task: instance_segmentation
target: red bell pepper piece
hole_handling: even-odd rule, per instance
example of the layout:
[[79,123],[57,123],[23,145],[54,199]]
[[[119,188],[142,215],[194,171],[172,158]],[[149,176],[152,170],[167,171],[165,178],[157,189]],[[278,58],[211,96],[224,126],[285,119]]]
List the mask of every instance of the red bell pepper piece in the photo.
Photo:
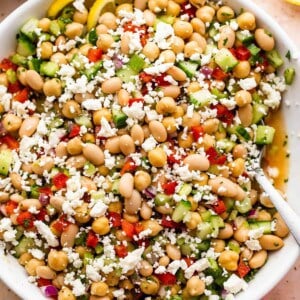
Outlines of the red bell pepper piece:
[[18,92],[22,90],[22,86],[20,82],[18,81],[14,82],[16,83],[9,83],[8,88],[8,92],[13,94]]
[[115,245],[114,249],[116,253],[116,254],[119,258],[123,258],[127,256],[128,255],[128,251],[126,246],[122,244],[120,245]]
[[67,216],[63,214],[63,215],[60,216],[57,220],[53,222],[51,226],[59,233],[61,233],[66,230],[66,229],[70,224],[71,223],[67,220]]
[[42,278],[41,277],[37,279],[37,283],[38,287],[49,286],[47,285],[52,285],[52,281],[48,279]]
[[227,158],[226,155],[220,155],[216,150],[214,147],[211,147],[206,150],[206,154],[211,165],[222,165],[226,162]]
[[167,273],[163,274],[156,274],[156,276],[160,281],[163,285],[172,285],[176,284],[177,281],[176,276],[170,273]]
[[17,92],[17,94],[13,96],[14,100],[15,100],[19,102],[24,103],[27,99],[28,101],[29,96],[29,92],[28,88],[25,88]]
[[126,220],[123,219],[121,222],[122,229],[129,238],[132,238],[136,232],[135,229],[135,225],[131,223]]
[[9,149],[14,150],[15,150],[19,148],[19,143],[15,138],[8,134],[0,138],[0,144],[5,144],[7,145]]
[[39,193],[41,193],[45,194],[49,196],[52,195],[52,192],[50,187],[42,187],[40,188],[39,189]]
[[10,59],[6,58],[4,58],[0,63],[0,68],[2,71],[6,71],[11,69],[15,71],[17,70],[18,66],[12,62],[11,61]]
[[251,268],[241,260],[240,260],[237,271],[237,274],[240,276],[238,277],[244,278],[251,270]]
[[221,104],[216,104],[218,105],[212,106],[212,108],[217,110],[217,116],[221,121],[222,122],[227,123],[225,124],[231,125],[233,121],[234,115],[233,111],[227,110],[229,109]]
[[244,46],[239,46],[239,47],[235,49],[235,55],[238,60],[243,61],[247,60],[251,57],[251,53],[248,48],[247,48]]
[[17,223],[25,228],[32,228],[33,226],[34,217],[33,214],[28,211],[23,211],[25,212],[20,212],[16,219]]
[[181,15],[189,15],[187,16],[191,19],[195,17],[196,16],[196,12],[197,8],[194,6],[190,4],[192,3],[188,2],[186,2],[181,5]]
[[57,189],[61,189],[66,187],[66,183],[69,178],[66,174],[60,172],[58,173],[52,178],[52,182]]
[[18,207],[18,203],[14,201],[10,200],[9,201],[5,203],[5,210],[7,215],[9,216],[13,214],[15,209]]
[[148,83],[151,82],[154,77],[151,75],[144,72],[141,72],[139,75],[140,80],[144,83]]
[[214,203],[212,207],[215,212],[219,215],[225,212],[226,212],[226,208],[225,204],[223,200],[218,199],[216,203]]
[[128,106],[132,106],[133,103],[144,103],[144,99],[142,98],[131,98],[130,100],[129,98],[128,105]]
[[180,224],[173,221],[174,220],[168,219],[167,218],[164,214],[161,221],[161,225],[166,228],[175,228],[175,229],[180,227]]
[[47,214],[48,216],[47,210],[45,208],[41,208],[43,209],[40,209],[39,213],[36,215],[36,219],[41,221],[45,221],[46,219]]
[[134,162],[131,158],[127,158],[120,172],[121,176],[122,175],[125,173],[130,172],[134,172],[137,168],[137,167]]
[[175,154],[171,154],[167,156],[167,158],[168,164],[172,165],[176,163],[177,164],[181,163],[180,162],[180,158],[176,158],[175,156],[176,156]]
[[175,193],[176,185],[177,187],[177,182],[173,181],[171,182],[167,182],[162,185],[162,187],[164,191],[165,194],[170,195],[174,194]]
[[196,125],[198,126],[192,126],[191,129],[192,134],[195,141],[198,141],[201,136],[202,138],[204,134],[204,130],[202,126],[200,125]]
[[108,218],[110,222],[111,222],[113,227],[120,227],[121,225],[121,215],[119,213],[113,212],[109,212],[108,214]]
[[186,263],[188,267],[192,265],[194,262],[194,260],[192,258],[188,257],[184,257],[183,259]]
[[88,235],[87,236],[86,245],[89,247],[95,248],[97,245],[99,241],[98,237],[97,236],[93,231],[89,231]]
[[135,233],[138,234],[143,231],[144,231],[144,226],[140,223],[136,223],[135,226]]
[[222,68],[217,67],[215,68],[214,69],[211,75],[212,77],[213,78],[217,80],[223,81],[224,80],[228,77],[228,74],[221,69]]
[[92,48],[90,49],[89,50],[87,56],[90,62],[99,62],[97,61],[101,60],[102,56],[102,50],[98,48],[96,49]]
[[72,124],[70,130],[69,134],[68,135],[69,138],[72,138],[78,136],[80,133],[80,126],[77,124]]
[[165,80],[165,76],[166,78],[167,74],[162,73],[164,74],[159,75],[155,77],[155,82],[156,82],[158,86],[167,86],[171,85],[171,83]]

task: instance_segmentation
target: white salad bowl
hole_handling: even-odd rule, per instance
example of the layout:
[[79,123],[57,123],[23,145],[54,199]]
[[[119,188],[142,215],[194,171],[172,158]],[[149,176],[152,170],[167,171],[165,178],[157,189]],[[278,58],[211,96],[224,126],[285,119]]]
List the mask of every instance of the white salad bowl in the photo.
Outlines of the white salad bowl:
[[[300,191],[300,118],[300,76],[297,75],[293,84],[284,95],[283,103],[281,107],[284,116],[286,129],[289,139],[290,160],[289,175],[289,179],[287,187],[287,193],[288,201],[294,210],[300,215],[300,203],[299,199]],[[235,299],[244,300],[259,300],[278,283],[294,264],[299,254],[299,247],[290,235],[285,241],[285,245],[281,250],[271,254],[266,264],[256,275],[254,279],[250,282],[247,290],[239,294]],[[31,17],[42,17],[46,12],[52,0],[30,0],[17,9],[0,24],[0,34],[2,41],[0,48],[0,59],[6,57],[14,51],[15,47],[15,37],[19,29],[24,22]],[[224,3],[228,4],[237,11],[242,8],[255,14],[259,25],[269,29],[275,37],[277,47],[284,59],[286,54],[289,50],[292,58],[290,62],[285,58],[285,67],[290,65],[297,69],[296,73],[300,74],[300,61],[297,57],[297,50],[287,35],[277,23],[268,15],[264,11],[248,0],[225,0]],[[44,297],[39,289],[28,281],[28,277],[24,269],[19,264],[15,258],[0,253],[0,278],[18,295],[25,300],[39,300],[50,299]]]

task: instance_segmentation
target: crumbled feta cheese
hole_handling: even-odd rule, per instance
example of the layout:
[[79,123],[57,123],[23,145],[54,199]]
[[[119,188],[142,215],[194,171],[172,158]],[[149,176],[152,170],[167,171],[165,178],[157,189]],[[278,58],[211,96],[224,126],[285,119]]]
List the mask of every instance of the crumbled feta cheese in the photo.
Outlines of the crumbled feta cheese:
[[189,279],[190,278],[193,276],[194,272],[201,272],[210,267],[210,264],[207,258],[203,258],[199,260],[198,260],[185,270],[185,278]]
[[263,234],[264,232],[264,228],[256,228],[258,229],[253,229],[249,230],[248,235],[250,239],[256,239],[260,238]]
[[248,249],[255,251],[258,251],[262,249],[260,244],[258,240],[254,239],[250,239],[252,240],[248,240],[245,242],[245,246],[246,245]]
[[102,137],[111,137],[116,135],[117,131],[117,129],[116,128],[112,128],[106,118],[102,117],[101,122],[101,128],[97,135],[97,136]]
[[108,207],[106,204],[105,204],[100,200],[98,200],[93,206],[90,212],[90,216],[94,218],[102,216],[105,214]]
[[153,136],[152,135],[146,139],[142,145],[142,147],[146,152],[150,152],[149,151],[154,149],[156,147],[157,143],[157,142]]
[[100,100],[98,99],[88,99],[82,102],[82,107],[87,110],[98,110],[102,108],[102,105]]
[[55,247],[59,246],[59,243],[56,236],[52,233],[51,229],[46,224],[41,221],[37,220],[39,221],[34,221],[34,224],[37,229],[38,233],[44,238],[51,247]]
[[31,253],[33,257],[39,259],[39,260],[43,260],[45,256],[45,253],[39,249],[29,249],[28,252]]
[[170,42],[167,41],[166,38],[174,36],[174,31],[173,27],[169,24],[163,22],[159,22],[156,27],[156,31],[155,33],[154,40],[157,44],[160,49],[169,49],[170,45]]
[[145,112],[143,108],[143,103],[139,102],[134,102],[131,106],[127,106],[123,107],[122,111],[130,118],[138,120],[142,120],[145,116]]
[[84,3],[85,0],[75,0],[73,3],[73,5],[76,9],[82,13],[84,13],[86,11]]
[[238,83],[241,88],[245,90],[250,90],[256,87],[257,85],[257,84],[254,78],[248,78],[244,79],[240,79]]
[[128,254],[125,258],[121,258],[119,264],[122,269],[122,274],[124,274],[133,269],[137,266],[142,259],[142,257],[141,257],[144,251],[144,247],[137,249],[129,253]]
[[173,66],[173,63],[160,63],[158,64],[144,69],[144,72],[151,75],[160,75],[161,73],[165,73],[167,70]]
[[235,294],[242,290],[246,289],[247,287],[247,283],[242,279],[237,276],[238,275],[232,274],[227,281],[224,282],[224,289],[229,292],[233,294]]

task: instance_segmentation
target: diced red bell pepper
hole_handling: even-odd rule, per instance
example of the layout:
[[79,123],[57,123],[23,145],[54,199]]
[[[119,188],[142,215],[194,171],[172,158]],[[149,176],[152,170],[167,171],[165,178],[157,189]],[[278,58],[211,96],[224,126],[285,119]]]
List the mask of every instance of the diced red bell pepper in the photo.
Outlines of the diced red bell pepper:
[[49,286],[47,285],[52,285],[52,281],[48,279],[42,278],[41,277],[37,279],[37,283],[38,287]]
[[180,158],[176,158],[175,155],[176,154],[171,154],[167,156],[167,158],[168,164],[172,165],[176,163],[177,164],[181,163],[180,162]]
[[15,71],[17,70],[18,66],[12,62],[11,61],[10,59],[6,58],[4,58],[0,63],[0,68],[2,71],[6,71],[11,69]]
[[97,62],[102,59],[102,54],[103,54],[101,49],[97,48],[96,49],[92,48],[90,48],[88,52],[87,56],[90,62]]
[[70,224],[71,223],[67,220],[67,216],[63,214],[63,215],[60,216],[57,220],[53,222],[51,226],[59,233],[61,233],[65,231]]
[[97,245],[99,241],[98,237],[97,236],[93,231],[89,231],[88,236],[87,234],[86,245],[89,247],[95,248]]
[[136,232],[135,229],[135,225],[131,223],[124,219],[121,222],[122,229],[129,238],[132,238]]
[[234,112],[229,110],[228,109],[228,108],[221,104],[216,104],[218,105],[212,106],[212,108],[217,110],[217,116],[221,121],[222,122],[227,123],[225,124],[231,125],[233,121],[234,117]]
[[192,265],[194,262],[194,260],[192,258],[188,257],[184,257],[183,259],[186,263],[188,267]]
[[128,105],[128,106],[132,106],[133,103],[144,103],[144,99],[142,98],[131,98],[130,100],[129,98]]
[[140,36],[140,41],[142,46],[144,47],[146,45],[149,38],[150,37],[148,33],[146,32],[147,33],[142,33]]
[[214,78],[215,80],[219,80],[221,81],[225,80],[228,76],[228,74],[221,69],[222,68],[217,67],[215,68],[214,69],[211,75],[213,79]]
[[18,207],[18,203],[14,201],[10,200],[6,202],[5,205],[5,210],[7,215],[9,216],[13,214],[15,209]]
[[235,49],[235,55],[238,60],[243,61],[247,60],[251,57],[251,53],[248,48],[247,48],[244,46],[240,46]]
[[144,239],[139,239],[136,241],[135,242],[139,247],[143,247],[147,248],[150,244],[150,243],[149,239],[142,238]]
[[70,130],[69,134],[68,135],[69,138],[72,138],[78,136],[80,133],[80,126],[77,124],[72,124]]
[[176,276],[170,273],[167,273],[163,274],[156,274],[156,275],[160,282],[164,285],[172,285],[176,284],[177,280]]
[[13,99],[19,102],[24,103],[27,99],[28,101],[29,96],[29,92],[28,88],[25,88],[19,91],[14,95]]
[[188,2],[183,3],[181,6],[181,15],[185,15],[185,14],[189,16],[190,19],[194,18],[196,16],[196,12],[197,8],[194,6],[188,1]]
[[168,75],[166,74],[162,73],[164,74],[159,75],[155,77],[155,82],[156,82],[158,86],[167,86],[171,85],[170,82],[166,81],[165,78]]
[[119,258],[123,258],[127,256],[128,255],[128,251],[126,246],[122,244],[120,245],[115,245],[114,249],[116,253],[116,254]]
[[142,232],[143,230],[144,232],[144,225],[143,227],[142,223],[136,223],[135,226],[135,233],[138,234]]
[[28,211],[23,211],[25,212],[20,212],[16,219],[17,223],[27,229],[30,228],[34,227],[33,226],[34,217],[33,214]]
[[237,274],[240,276],[238,277],[244,278],[251,270],[251,268],[241,260],[240,260],[237,271]]
[[8,92],[13,94],[18,92],[22,90],[22,86],[20,82],[18,81],[14,82],[16,83],[9,83],[8,88]]
[[125,33],[126,32],[134,32],[138,31],[139,27],[140,26],[134,25],[131,23],[133,22],[129,22],[125,23],[123,27]]
[[5,144],[7,145],[9,149],[14,150],[19,149],[19,142],[13,137],[10,135],[8,134],[0,138],[0,144]]
[[177,187],[177,182],[173,181],[169,182],[167,182],[162,185],[162,189],[163,188],[165,194],[170,195],[174,194],[175,193],[176,185]]
[[113,212],[109,212],[108,214],[108,218],[110,222],[111,222],[113,227],[120,227],[121,225],[121,215],[119,213]]
[[211,165],[222,165],[226,162],[227,158],[226,155],[220,155],[214,147],[211,147],[206,150],[206,154]]
[[200,125],[196,125],[198,126],[192,126],[191,129],[192,134],[195,141],[198,141],[201,136],[202,138],[204,134],[204,130],[202,126]]
[[226,211],[226,207],[224,201],[219,199],[215,202],[217,203],[214,203],[212,207],[215,212],[219,215],[225,212]]
[[52,195],[52,192],[50,187],[42,187],[40,188],[39,189],[39,193],[41,193],[45,194],[49,196]]
[[70,178],[65,174],[60,172],[58,173],[52,178],[52,182],[57,189],[61,189],[66,187],[67,180]]
[[39,213],[36,215],[36,219],[41,221],[45,221],[46,219],[47,214],[48,216],[47,210],[45,208],[41,208],[43,209],[40,209]]
[[154,77],[153,76],[153,75],[148,74],[144,72],[141,72],[139,75],[140,80],[144,83],[148,83],[151,82]]
[[161,221],[161,225],[166,228],[173,228],[175,229],[180,227],[180,223],[177,223],[175,222],[171,219],[167,219],[167,218],[164,214]]
[[130,172],[134,172],[137,168],[137,167],[134,162],[131,158],[127,158],[120,172],[121,176],[122,175],[125,173]]

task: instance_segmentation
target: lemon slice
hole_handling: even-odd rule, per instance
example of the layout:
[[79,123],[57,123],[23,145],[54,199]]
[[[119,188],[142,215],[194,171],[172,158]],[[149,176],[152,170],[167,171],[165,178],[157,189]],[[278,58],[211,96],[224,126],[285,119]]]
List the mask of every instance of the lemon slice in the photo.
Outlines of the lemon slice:
[[99,16],[106,12],[114,12],[115,10],[115,1],[113,0],[96,0],[91,8],[88,16],[87,25],[87,29],[90,30],[95,27],[98,21]]
[[300,0],[286,0],[287,3],[288,1],[288,3],[300,6]]
[[72,0],[54,0],[48,10],[48,17],[53,18],[55,18],[62,9],[74,1]]

